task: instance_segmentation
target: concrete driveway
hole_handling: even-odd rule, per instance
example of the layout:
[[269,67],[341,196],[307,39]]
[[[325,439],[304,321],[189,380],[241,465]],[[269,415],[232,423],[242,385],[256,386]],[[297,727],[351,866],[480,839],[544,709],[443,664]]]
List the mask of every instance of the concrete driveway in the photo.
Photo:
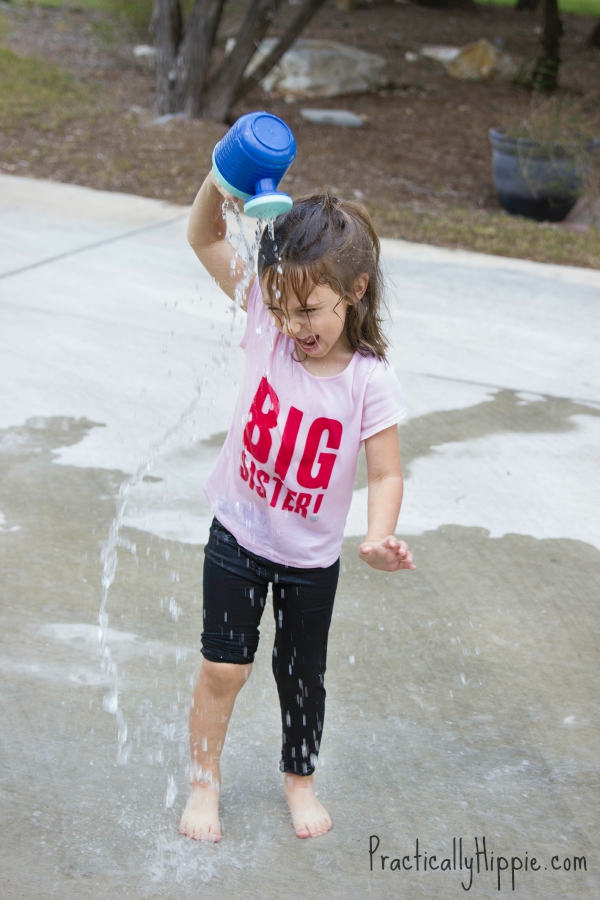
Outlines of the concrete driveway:
[[[413,547],[419,570],[390,577],[367,569],[355,557],[366,516],[365,468],[360,462],[344,546],[342,575],[330,645],[327,723],[317,784],[335,826],[324,838],[302,842],[293,836],[278,774],[279,714],[269,663],[273,624],[266,613],[257,666],[237,705],[224,756],[223,841],[219,846],[198,845],[178,836],[176,828],[186,789],[187,699],[199,665],[202,551],[210,519],[201,484],[225,437],[241,372],[242,320],[197,263],[185,240],[187,211],[161,202],[0,175],[0,467],[1,638],[0,882],[2,898],[199,897],[299,898],[495,897],[596,899],[599,889],[599,682],[600,444],[600,273],[383,241],[390,291],[392,360],[405,390],[411,415],[401,428],[407,492],[399,527]],[[102,548],[115,512],[119,486],[147,460],[144,480],[128,494],[117,574],[108,599],[109,647],[118,666],[123,750],[117,761],[117,721],[103,707],[112,683],[100,669],[97,634]]]

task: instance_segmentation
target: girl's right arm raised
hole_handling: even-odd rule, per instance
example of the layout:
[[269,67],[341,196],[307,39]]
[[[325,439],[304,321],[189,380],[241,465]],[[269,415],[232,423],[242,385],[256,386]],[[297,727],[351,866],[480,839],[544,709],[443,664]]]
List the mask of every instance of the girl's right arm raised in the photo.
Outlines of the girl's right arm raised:
[[[245,275],[242,262],[234,253],[232,245],[225,240],[226,226],[223,211],[224,200],[239,202],[222,188],[210,172],[195,199],[189,220],[187,236],[190,244],[199,259],[209,273],[228,297],[235,300],[235,288]],[[253,281],[252,278],[243,298],[242,309],[246,310],[249,291]]]

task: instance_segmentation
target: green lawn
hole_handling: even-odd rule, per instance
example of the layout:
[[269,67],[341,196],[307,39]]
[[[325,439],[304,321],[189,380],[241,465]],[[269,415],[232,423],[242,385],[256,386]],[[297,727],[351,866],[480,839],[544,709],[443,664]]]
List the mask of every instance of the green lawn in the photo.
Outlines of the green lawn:
[[511,216],[505,213],[456,208],[418,213],[406,208],[386,207],[370,204],[369,208],[378,232],[382,236],[453,248],[457,248],[514,258],[528,259],[543,262],[600,269],[600,230],[594,227],[582,232],[569,230],[563,226],[537,222],[518,216]]
[[20,128],[29,121],[39,128],[53,127],[57,121],[70,119],[78,114],[80,105],[83,100],[90,102],[90,91],[78,84],[70,74],[57,67],[49,65],[33,57],[19,57],[6,47],[0,47],[0,126],[10,132]]
[[[559,0],[559,10],[566,12],[600,17],[600,0]],[[506,6],[512,6],[516,5],[516,0],[477,0],[478,3]]]
[[[26,6],[31,5],[54,7],[72,6],[87,9],[119,10],[127,15],[137,24],[141,21],[147,22],[151,13],[152,0],[13,0],[14,5]],[[600,17],[600,0],[559,0],[559,7],[562,11]],[[480,3],[508,6],[514,6],[517,0],[476,0]],[[191,5],[189,2],[184,5]]]

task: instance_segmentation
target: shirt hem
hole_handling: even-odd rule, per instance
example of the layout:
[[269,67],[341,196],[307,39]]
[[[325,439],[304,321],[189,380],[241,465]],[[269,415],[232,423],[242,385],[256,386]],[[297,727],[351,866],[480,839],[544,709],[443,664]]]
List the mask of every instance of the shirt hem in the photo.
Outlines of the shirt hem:
[[209,487],[205,483],[204,488],[212,513],[222,526],[232,533],[241,547],[250,553],[268,560],[273,563],[299,569],[327,568],[334,564],[341,555],[341,547],[332,555],[324,561],[300,562],[285,558],[276,553],[257,545],[249,546],[244,539],[244,535],[237,528],[235,522],[228,522],[217,508],[216,499]]

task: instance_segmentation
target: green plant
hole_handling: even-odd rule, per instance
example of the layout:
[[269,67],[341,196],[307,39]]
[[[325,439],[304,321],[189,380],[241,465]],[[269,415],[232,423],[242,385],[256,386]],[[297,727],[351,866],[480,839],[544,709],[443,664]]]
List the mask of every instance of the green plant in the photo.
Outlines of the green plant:
[[582,144],[586,144],[600,133],[600,106],[596,95],[590,94],[581,98],[573,98],[561,96],[548,97],[537,95],[533,95],[528,114],[507,120],[503,123],[505,133],[512,138],[533,141],[549,149],[559,146],[567,152],[576,151]]
[[[597,95],[588,95],[582,98],[571,98],[562,96],[542,97],[534,94],[528,115],[506,121],[503,128],[504,133],[517,142],[517,151],[521,171],[533,195],[537,197],[539,186],[537,179],[543,175],[545,189],[560,189],[571,177],[568,172],[573,172],[581,194],[593,199],[600,195],[598,167],[594,158],[600,134],[600,112]],[[547,160],[547,170],[541,170],[539,164],[540,159]]]

